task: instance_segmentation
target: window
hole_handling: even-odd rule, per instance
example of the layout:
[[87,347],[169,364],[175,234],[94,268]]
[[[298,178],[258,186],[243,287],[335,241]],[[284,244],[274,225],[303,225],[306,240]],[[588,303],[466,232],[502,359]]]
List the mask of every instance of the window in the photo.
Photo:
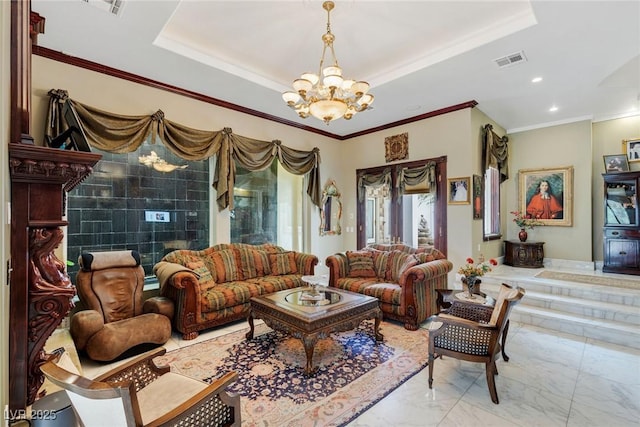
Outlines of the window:
[[488,240],[497,238],[501,235],[500,226],[500,173],[496,168],[490,167],[485,172],[484,208],[484,216],[483,220],[484,226],[484,238]]
[[[67,259],[75,262],[82,251],[95,251],[136,250],[140,253],[145,275],[154,281],[153,266],[168,252],[175,249],[203,249],[210,246],[210,194],[213,190],[210,184],[210,160],[187,161],[174,155],[162,144],[150,145],[147,140],[136,152],[121,154],[109,153],[93,150],[103,155],[90,176],[68,195],[67,219],[69,224],[67,234]],[[78,265],[68,267],[69,276],[75,278]]]
[[262,171],[250,171],[239,166],[236,169],[236,178],[234,188],[234,208],[231,212],[231,242],[236,242],[253,244],[272,243],[279,245],[291,250],[302,250],[302,223],[303,177],[289,173],[275,159],[270,167]]

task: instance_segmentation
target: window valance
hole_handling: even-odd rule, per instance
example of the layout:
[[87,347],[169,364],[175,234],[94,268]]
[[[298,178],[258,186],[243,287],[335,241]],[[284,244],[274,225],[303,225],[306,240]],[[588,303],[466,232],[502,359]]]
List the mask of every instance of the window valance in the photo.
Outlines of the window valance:
[[391,185],[391,168],[385,168],[382,172],[376,173],[369,173],[363,174],[358,177],[358,185],[357,189],[358,197],[359,202],[363,202],[365,197],[366,190],[366,186],[372,186]]
[[58,89],[49,91],[49,110],[46,122],[45,136],[55,137],[68,127],[61,114],[63,103],[68,100],[79,119],[90,145],[100,150],[115,153],[126,153],[136,151],[150,135],[150,142],[155,144],[157,137],[171,151],[176,155],[187,160],[203,160],[215,155],[216,159],[213,186],[216,190],[218,210],[233,209],[233,188],[235,180],[236,163],[251,171],[265,170],[276,157],[289,173],[307,176],[307,193],[315,206],[320,207],[321,199],[319,171],[320,155],[317,147],[310,151],[302,151],[283,146],[280,141],[262,141],[234,134],[230,128],[225,128],[219,131],[209,131],[194,129],[167,119],[161,109],[150,115],[128,116],[104,111],[68,98],[67,91]]
[[426,187],[429,191],[437,197],[436,172],[436,161],[429,161],[423,166],[408,168],[402,168],[399,172],[397,183],[400,195],[404,194],[406,185],[414,186],[426,181]]
[[484,134],[483,143],[483,159],[484,171],[490,167],[496,168],[500,173],[500,183],[504,182],[509,177],[508,170],[508,137],[506,136],[500,137],[494,132],[491,124],[486,124],[483,128]]

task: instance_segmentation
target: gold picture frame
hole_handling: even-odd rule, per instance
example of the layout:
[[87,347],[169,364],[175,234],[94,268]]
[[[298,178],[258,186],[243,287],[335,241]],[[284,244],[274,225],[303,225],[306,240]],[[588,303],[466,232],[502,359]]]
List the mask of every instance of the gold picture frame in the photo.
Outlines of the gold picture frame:
[[470,177],[459,177],[455,178],[448,178],[448,204],[455,205],[466,204],[470,204],[470,195],[471,191],[470,184]]
[[640,137],[638,138],[626,139],[622,141],[623,152],[626,156],[629,162],[640,162]]
[[537,219],[544,224],[550,226],[572,226],[573,196],[573,166],[539,169],[519,169],[519,210],[528,217]]
[[397,135],[391,136],[385,138],[385,158],[386,162],[391,162],[397,160],[403,160],[408,158],[408,133],[405,133]]

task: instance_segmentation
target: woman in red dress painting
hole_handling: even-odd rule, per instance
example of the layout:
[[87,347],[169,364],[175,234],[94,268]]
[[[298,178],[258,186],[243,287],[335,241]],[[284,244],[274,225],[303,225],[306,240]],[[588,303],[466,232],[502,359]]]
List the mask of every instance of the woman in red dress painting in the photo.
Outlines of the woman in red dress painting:
[[536,219],[562,219],[563,213],[563,209],[562,205],[552,193],[552,191],[548,181],[542,180],[539,184],[526,209],[527,214]]

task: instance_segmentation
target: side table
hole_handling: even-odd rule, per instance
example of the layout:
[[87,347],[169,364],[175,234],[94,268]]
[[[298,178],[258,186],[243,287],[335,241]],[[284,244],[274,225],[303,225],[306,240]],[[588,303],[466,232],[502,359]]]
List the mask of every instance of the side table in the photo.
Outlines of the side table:
[[545,242],[523,242],[511,240],[507,240],[505,243],[505,253],[504,264],[515,267],[534,268],[543,268],[544,252],[543,246]]

